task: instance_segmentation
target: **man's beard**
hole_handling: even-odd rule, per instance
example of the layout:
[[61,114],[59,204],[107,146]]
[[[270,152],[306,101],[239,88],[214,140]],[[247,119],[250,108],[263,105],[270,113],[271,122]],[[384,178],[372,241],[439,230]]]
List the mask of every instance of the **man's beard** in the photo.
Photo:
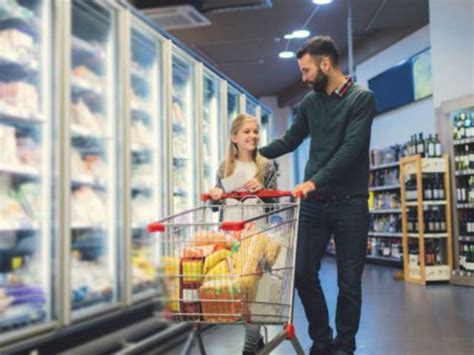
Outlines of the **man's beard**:
[[325,90],[327,86],[328,80],[328,76],[323,73],[322,71],[318,71],[318,73],[311,87],[314,92],[325,92]]

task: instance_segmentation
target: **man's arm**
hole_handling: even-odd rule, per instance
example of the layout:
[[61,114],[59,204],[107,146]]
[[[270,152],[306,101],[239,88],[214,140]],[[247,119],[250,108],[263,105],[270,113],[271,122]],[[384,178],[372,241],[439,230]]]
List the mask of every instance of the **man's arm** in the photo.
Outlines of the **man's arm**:
[[291,126],[281,138],[276,139],[266,146],[259,149],[259,153],[263,156],[269,159],[274,159],[296,149],[301,143],[309,134],[309,126],[308,121],[306,115],[300,105],[298,109],[297,114],[295,120]]
[[356,100],[354,104],[354,115],[348,125],[343,143],[326,165],[322,168],[310,179],[317,187],[325,185],[329,181],[337,179],[344,174],[349,173],[352,166],[363,150],[369,144],[370,138],[371,123],[376,112],[375,101],[372,93],[367,91],[362,93]]

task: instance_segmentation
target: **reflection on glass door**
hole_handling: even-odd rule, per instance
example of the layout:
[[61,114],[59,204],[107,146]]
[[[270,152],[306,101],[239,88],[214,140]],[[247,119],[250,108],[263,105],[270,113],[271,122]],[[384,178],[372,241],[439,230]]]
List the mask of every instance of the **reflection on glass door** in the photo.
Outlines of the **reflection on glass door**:
[[17,331],[52,320],[53,289],[52,284],[52,246],[53,234],[52,225],[53,217],[52,206],[54,183],[52,170],[57,168],[53,165],[52,131],[55,126],[50,111],[52,91],[50,83],[49,64],[50,57],[47,45],[50,40],[50,7],[48,1],[10,1],[0,0],[0,341],[13,335]]
[[231,86],[229,84],[228,88],[227,99],[227,118],[228,122],[227,127],[227,135],[229,135],[231,125],[232,121],[239,113],[239,99],[240,95],[238,91]]
[[263,146],[269,143],[270,141],[270,117],[271,113],[265,110],[262,110],[261,122],[260,137],[260,145]]
[[196,176],[194,166],[194,138],[195,134],[194,115],[194,95],[193,91],[194,83],[194,71],[192,63],[173,53],[172,62],[172,151],[173,155],[172,159],[173,163],[172,171],[173,211],[175,213],[192,208],[195,198]]
[[205,72],[203,80],[203,150],[204,188],[204,192],[206,192],[215,185],[215,177],[218,167],[220,158],[219,153],[220,148],[219,144],[219,140],[221,140],[221,131],[219,118],[221,113],[220,100],[220,83],[218,78],[214,76],[209,72]]
[[156,234],[149,234],[146,229],[147,224],[158,219],[163,213],[164,184],[162,165],[164,161],[162,128],[163,120],[160,109],[161,103],[161,85],[159,85],[159,71],[160,63],[158,58],[160,53],[159,40],[145,32],[141,26],[136,25],[132,27],[131,49],[131,86],[130,90],[131,104],[131,161],[132,165],[131,178],[131,188],[132,256],[132,291],[135,297],[152,294],[157,288],[157,277],[156,272],[159,254],[159,240]]
[[252,101],[247,97],[246,102],[246,113],[255,117],[256,113],[257,104]]
[[71,277],[73,317],[78,317],[92,306],[117,301],[117,258],[116,209],[118,204],[116,182],[118,178],[116,165],[117,131],[118,118],[116,114],[114,101],[116,84],[115,71],[116,56],[115,39],[115,12],[98,4],[100,2],[74,0],[72,10],[71,95],[71,154],[70,158],[71,174],[71,199],[70,203],[71,227]]

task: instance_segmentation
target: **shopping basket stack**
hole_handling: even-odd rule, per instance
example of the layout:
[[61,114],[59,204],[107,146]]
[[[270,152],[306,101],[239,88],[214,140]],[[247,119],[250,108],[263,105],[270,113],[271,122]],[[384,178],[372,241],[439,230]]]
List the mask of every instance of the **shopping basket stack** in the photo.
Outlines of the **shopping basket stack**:
[[[170,320],[191,322],[197,325],[204,323],[228,324],[233,323],[247,323],[267,325],[284,324],[285,329],[280,338],[272,340],[265,348],[269,351],[285,338],[291,339],[299,352],[301,349],[295,337],[292,325],[293,288],[299,206],[299,202],[293,200],[290,192],[263,190],[255,194],[237,193],[225,195],[222,203],[211,203],[189,210],[150,224],[148,228],[150,232],[160,232],[161,277],[164,293],[162,301],[165,316]],[[202,201],[210,201],[209,195],[202,195]]]

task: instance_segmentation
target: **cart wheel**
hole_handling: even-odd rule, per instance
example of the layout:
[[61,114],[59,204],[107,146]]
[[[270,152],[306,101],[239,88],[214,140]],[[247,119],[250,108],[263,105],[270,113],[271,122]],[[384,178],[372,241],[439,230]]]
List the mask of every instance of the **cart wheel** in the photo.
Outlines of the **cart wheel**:
[[286,331],[286,336],[288,340],[293,340],[295,337],[295,329],[293,324],[286,324],[284,327],[285,333]]

